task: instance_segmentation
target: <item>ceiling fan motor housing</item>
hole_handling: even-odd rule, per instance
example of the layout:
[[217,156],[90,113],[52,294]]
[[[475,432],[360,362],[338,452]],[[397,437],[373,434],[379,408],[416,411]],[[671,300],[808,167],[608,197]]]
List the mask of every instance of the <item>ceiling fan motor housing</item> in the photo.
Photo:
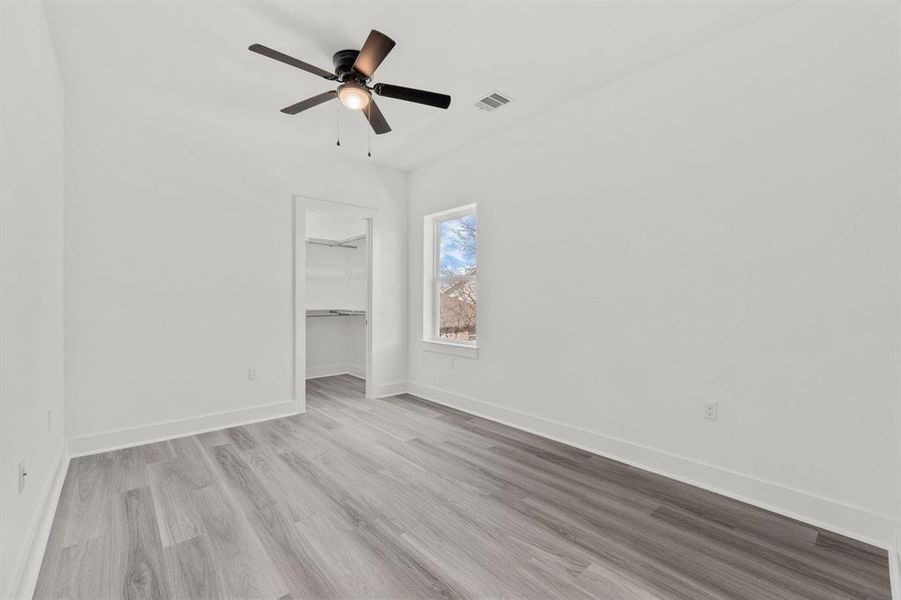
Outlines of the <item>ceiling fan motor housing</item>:
[[357,80],[365,83],[366,78],[353,70],[353,65],[356,59],[359,54],[359,50],[343,50],[336,52],[333,56],[333,64],[335,69],[335,73],[339,81],[343,82],[349,80]]

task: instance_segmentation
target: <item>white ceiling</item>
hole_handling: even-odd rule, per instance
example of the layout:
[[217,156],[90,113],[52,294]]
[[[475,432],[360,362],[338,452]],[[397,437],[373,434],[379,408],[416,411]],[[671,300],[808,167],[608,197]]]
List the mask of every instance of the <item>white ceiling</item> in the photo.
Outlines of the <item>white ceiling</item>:
[[[216,2],[126,1],[104,2],[44,0],[66,85],[90,93],[138,95],[198,111],[204,116],[270,136],[286,136],[313,148],[365,159],[368,126],[362,116],[340,107],[342,147],[334,145],[339,103],[327,103],[295,116],[283,115],[278,109],[332,88],[335,84],[246,50],[256,41],[331,71],[331,54],[342,48],[359,48],[371,28],[379,29],[398,43],[373,80],[448,93],[454,98],[448,111],[382,98],[378,102],[394,131],[372,139],[374,161],[400,168],[411,169],[537,113],[678,54],[790,4],[787,0],[731,2],[363,2]],[[473,107],[474,101],[497,89],[516,101],[490,114]]]

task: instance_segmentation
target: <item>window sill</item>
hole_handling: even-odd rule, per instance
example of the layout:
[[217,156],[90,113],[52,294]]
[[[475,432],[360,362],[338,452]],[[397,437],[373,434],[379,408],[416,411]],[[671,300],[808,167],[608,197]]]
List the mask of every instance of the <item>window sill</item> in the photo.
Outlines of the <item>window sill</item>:
[[478,345],[466,344],[425,339],[420,341],[420,348],[425,351],[445,354],[460,357],[477,359],[478,355]]

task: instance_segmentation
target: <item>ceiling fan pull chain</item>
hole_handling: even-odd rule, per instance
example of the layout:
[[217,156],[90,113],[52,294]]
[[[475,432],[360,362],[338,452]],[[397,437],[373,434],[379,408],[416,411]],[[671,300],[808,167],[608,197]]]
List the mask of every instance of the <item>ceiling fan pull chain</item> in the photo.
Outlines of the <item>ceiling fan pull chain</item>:
[[[371,158],[371,127],[367,127],[367,156]],[[371,123],[371,111],[372,101],[367,104],[368,121]]]
[[336,145],[339,146],[341,145],[340,138],[340,108],[339,104],[336,104],[336,138],[337,140]]

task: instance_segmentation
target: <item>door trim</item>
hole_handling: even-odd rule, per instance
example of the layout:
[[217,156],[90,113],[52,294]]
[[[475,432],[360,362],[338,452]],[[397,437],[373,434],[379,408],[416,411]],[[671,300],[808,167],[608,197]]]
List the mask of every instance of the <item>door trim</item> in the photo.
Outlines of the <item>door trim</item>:
[[366,262],[367,266],[367,284],[365,342],[365,398],[376,399],[378,375],[374,367],[372,353],[374,316],[373,305],[373,266],[376,262],[377,246],[375,242],[379,229],[378,208],[294,194],[292,198],[293,224],[292,233],[293,261],[292,291],[293,301],[293,336],[292,340],[293,368],[293,396],[297,412],[306,412],[306,322],[305,311],[306,241],[306,215],[308,211],[333,213],[366,220],[367,224]]

